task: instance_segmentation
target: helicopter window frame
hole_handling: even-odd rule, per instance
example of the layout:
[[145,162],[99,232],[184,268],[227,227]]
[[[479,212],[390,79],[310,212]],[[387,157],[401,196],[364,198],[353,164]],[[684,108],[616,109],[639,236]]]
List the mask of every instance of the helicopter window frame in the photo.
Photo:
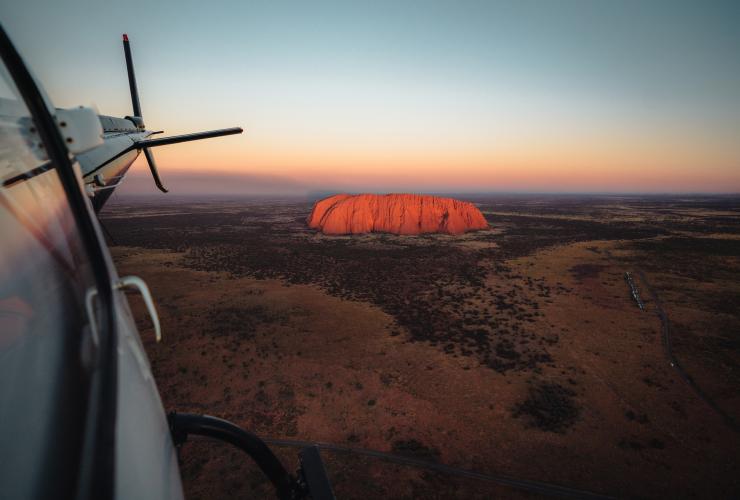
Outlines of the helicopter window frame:
[[112,266],[104,250],[102,237],[92,217],[92,212],[74,168],[73,161],[57,127],[53,114],[53,109],[26,65],[9,38],[4,28],[0,24],[0,56],[37,129],[48,156],[51,169],[56,170],[69,208],[79,233],[83,249],[89,258],[99,299],[100,342],[98,356],[90,373],[91,377],[84,430],[82,455],[77,476],[77,498],[108,498],[113,496],[117,391],[117,368],[114,293],[111,272]]

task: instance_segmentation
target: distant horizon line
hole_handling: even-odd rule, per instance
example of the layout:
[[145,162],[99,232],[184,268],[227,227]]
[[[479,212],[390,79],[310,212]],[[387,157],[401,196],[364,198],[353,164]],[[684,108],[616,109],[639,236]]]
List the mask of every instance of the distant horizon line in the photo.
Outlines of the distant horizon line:
[[678,191],[674,192],[604,191],[521,191],[515,190],[503,191],[444,191],[372,190],[357,191],[351,190],[312,190],[303,194],[291,193],[197,193],[188,192],[184,193],[171,192],[166,195],[158,192],[146,193],[126,193],[115,197],[116,199],[125,198],[173,198],[177,197],[194,198],[286,198],[313,199],[319,197],[326,197],[338,194],[358,195],[363,194],[421,194],[437,196],[467,196],[471,197],[486,196],[589,196],[612,197],[720,197],[727,198],[740,197],[740,192],[705,192],[701,191],[687,192]]

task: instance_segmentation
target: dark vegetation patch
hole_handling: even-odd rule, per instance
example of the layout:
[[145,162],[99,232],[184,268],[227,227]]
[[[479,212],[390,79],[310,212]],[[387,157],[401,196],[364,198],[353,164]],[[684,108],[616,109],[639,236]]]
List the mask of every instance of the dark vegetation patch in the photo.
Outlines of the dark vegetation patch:
[[523,216],[516,215],[496,216],[488,215],[489,221],[492,225],[504,223],[507,227],[506,237],[499,244],[499,251],[506,258],[515,258],[522,255],[527,255],[550,246],[568,244],[584,241],[601,240],[630,240],[655,237],[669,233],[666,228],[658,227],[644,223],[634,223],[562,219],[540,218],[529,215]]
[[632,410],[627,410],[625,414],[626,419],[630,421],[635,421],[641,424],[649,424],[649,419],[647,415],[643,413],[636,413]]
[[601,272],[608,266],[603,265],[593,264],[577,264],[569,269],[569,271],[573,276],[577,280],[581,281],[588,278],[597,278]]
[[740,352],[740,329],[733,329],[731,330],[726,330],[718,332],[718,336],[712,339],[718,349],[729,351]]
[[543,383],[530,386],[526,400],[516,405],[513,411],[513,417],[523,417],[526,421],[528,426],[551,432],[563,433],[577,421],[581,410],[574,400],[575,392],[556,383]]
[[711,303],[711,310],[724,314],[740,317],[740,290],[725,290],[721,291],[718,291],[712,294]]
[[[671,324],[673,350],[679,361],[684,360],[697,367],[689,373],[689,377],[696,378],[696,382],[704,385],[701,381],[707,380],[712,373],[723,380],[731,387],[740,387],[740,327],[740,318],[728,316],[729,319],[715,318],[710,322],[679,323],[675,322]],[[723,393],[718,391],[717,396],[722,399]]]
[[633,437],[623,438],[617,443],[619,447],[626,450],[636,451],[640,451],[648,449],[661,450],[665,449],[665,443],[661,439],[655,438],[651,438],[647,440],[643,440]]
[[256,327],[261,324],[286,324],[289,318],[287,314],[261,305],[255,305],[253,306],[235,306],[223,307],[210,310],[207,314],[208,320],[205,324],[207,325],[204,334],[215,337],[220,336],[237,335],[243,338],[247,338],[253,335]]
[[429,447],[414,439],[407,440],[397,440],[392,443],[392,452],[395,454],[411,458],[432,462],[438,462],[440,458],[440,454],[439,450],[433,447]]
[[740,256],[740,240],[732,239],[689,237],[671,237],[659,239],[635,242],[634,246],[647,252],[654,253],[658,252],[685,255],[712,257]]
[[631,242],[628,247],[634,251],[643,267],[648,270],[659,272],[668,272],[674,275],[702,282],[712,282],[720,280],[732,280],[736,276],[738,269],[737,259],[740,258],[740,240],[705,238],[670,237],[666,238]]

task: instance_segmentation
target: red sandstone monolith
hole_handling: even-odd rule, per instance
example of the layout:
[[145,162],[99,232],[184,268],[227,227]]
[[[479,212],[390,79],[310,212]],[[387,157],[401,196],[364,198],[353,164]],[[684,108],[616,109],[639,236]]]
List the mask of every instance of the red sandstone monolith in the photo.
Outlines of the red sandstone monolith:
[[366,194],[355,195],[338,194],[316,202],[307,221],[309,227],[317,229],[326,234],[355,234],[373,232],[382,232],[406,235],[430,233],[460,234],[469,231],[489,228],[487,221],[473,203],[428,195],[404,194],[388,194],[384,195]]

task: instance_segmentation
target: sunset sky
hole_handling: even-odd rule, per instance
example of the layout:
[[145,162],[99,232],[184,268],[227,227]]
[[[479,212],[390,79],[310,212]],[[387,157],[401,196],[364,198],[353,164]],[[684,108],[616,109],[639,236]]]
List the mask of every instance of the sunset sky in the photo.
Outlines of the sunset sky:
[[[740,192],[740,1],[481,1],[191,2],[42,2],[26,0],[2,6],[0,20],[57,106],[95,105],[100,113],[123,116],[131,113],[120,35],[125,32],[131,37],[143,112],[148,127],[173,134],[238,125],[246,129],[244,135],[155,149],[162,177],[171,183],[209,173],[229,181],[220,184],[263,186],[266,193],[301,190],[478,192],[495,191],[571,192]],[[147,170],[141,158],[133,169],[142,174]]]

